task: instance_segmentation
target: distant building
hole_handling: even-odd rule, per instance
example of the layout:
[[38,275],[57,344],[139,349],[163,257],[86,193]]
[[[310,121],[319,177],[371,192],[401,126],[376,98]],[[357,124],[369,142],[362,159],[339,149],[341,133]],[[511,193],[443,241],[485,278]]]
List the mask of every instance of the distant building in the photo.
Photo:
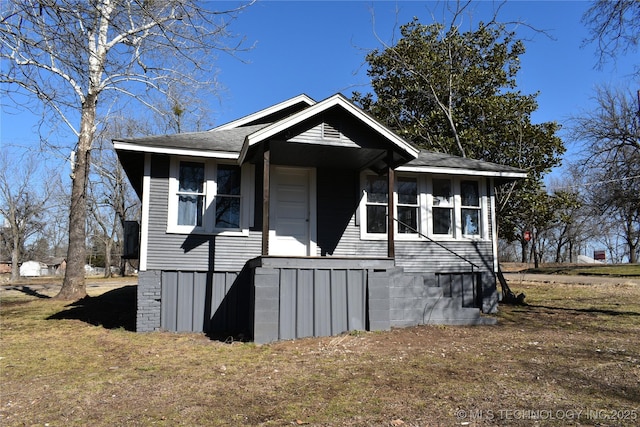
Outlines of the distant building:
[[6,274],[11,273],[12,262],[3,260],[4,261],[0,261],[0,274]]
[[25,261],[20,267],[20,276],[25,277],[38,277],[42,275],[46,275],[48,273],[48,269],[47,265],[38,261]]

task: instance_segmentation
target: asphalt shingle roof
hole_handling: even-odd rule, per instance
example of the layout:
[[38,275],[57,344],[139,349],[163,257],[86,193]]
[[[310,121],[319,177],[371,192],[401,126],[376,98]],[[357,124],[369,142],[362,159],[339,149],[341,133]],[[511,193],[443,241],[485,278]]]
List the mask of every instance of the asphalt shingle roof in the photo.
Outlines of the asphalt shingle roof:
[[246,136],[269,125],[267,124],[261,124],[259,125],[248,126],[224,130],[213,130],[209,131],[152,136],[118,140],[119,142],[130,143],[134,145],[139,145],[153,147],[219,151],[238,153],[241,151],[244,140]]
[[421,150],[417,159],[415,159],[402,166],[407,167],[422,167],[445,168],[459,169],[492,172],[500,172],[527,173],[524,170],[517,168],[484,161],[460,157],[447,154]]

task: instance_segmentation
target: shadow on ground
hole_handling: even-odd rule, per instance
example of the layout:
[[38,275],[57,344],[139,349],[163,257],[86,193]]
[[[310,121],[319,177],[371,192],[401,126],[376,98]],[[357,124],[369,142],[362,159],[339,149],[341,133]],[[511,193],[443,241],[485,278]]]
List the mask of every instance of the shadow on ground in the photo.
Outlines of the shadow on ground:
[[49,317],[48,320],[57,320],[68,319],[79,320],[97,326],[101,326],[107,329],[117,329],[122,328],[128,331],[135,331],[136,315],[136,285],[118,288],[107,292],[101,295],[93,297],[88,296],[82,299],[67,305],[66,309]]
[[14,286],[7,289],[18,291],[23,293],[27,295],[42,299],[47,299],[52,298],[49,296],[41,293],[31,287],[26,285],[21,285],[23,286]]
[[549,306],[543,305],[527,304],[527,307],[534,308],[571,313],[601,314],[613,316],[640,316],[640,313],[636,312],[628,311],[619,311],[606,309],[594,308],[570,308]]

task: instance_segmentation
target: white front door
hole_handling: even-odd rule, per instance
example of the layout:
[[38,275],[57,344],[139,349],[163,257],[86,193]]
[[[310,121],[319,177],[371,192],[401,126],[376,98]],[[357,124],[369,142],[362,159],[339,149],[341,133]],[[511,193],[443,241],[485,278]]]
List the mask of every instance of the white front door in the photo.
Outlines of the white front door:
[[315,175],[313,169],[303,168],[274,166],[271,171],[270,208],[270,222],[269,255],[277,255],[306,256],[315,254]]

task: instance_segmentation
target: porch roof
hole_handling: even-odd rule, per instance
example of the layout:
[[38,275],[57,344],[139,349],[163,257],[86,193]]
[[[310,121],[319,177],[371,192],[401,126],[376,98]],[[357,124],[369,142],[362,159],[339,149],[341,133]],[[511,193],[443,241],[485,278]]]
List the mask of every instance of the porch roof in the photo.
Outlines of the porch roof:
[[[275,122],[246,136],[240,154],[239,163],[244,163],[250,156],[250,151],[255,147],[272,139],[283,140],[282,135],[285,135],[304,123],[312,120],[316,120],[326,114],[336,111],[361,124],[381,141],[386,141],[384,150],[393,153],[392,168],[418,157],[419,150],[359,108],[342,95],[338,93],[326,99],[281,120]],[[374,166],[372,158],[379,157],[377,153],[372,156],[372,152],[379,151],[384,148],[380,145],[376,147],[363,147],[351,146],[362,152],[360,156],[351,153],[350,157],[355,160],[358,168],[365,166]],[[329,149],[336,147],[330,143],[321,143]],[[384,162],[390,162],[389,157]],[[380,169],[382,165],[377,165]]]

